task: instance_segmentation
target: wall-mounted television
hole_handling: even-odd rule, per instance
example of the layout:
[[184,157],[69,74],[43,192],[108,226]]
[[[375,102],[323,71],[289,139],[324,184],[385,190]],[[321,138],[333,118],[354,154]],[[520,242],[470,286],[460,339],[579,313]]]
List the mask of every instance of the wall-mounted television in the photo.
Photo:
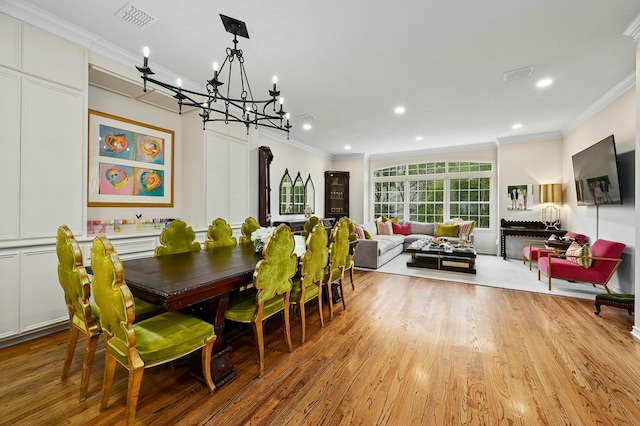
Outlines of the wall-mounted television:
[[614,136],[612,135],[572,156],[574,176],[578,205],[617,205],[622,204],[617,158]]

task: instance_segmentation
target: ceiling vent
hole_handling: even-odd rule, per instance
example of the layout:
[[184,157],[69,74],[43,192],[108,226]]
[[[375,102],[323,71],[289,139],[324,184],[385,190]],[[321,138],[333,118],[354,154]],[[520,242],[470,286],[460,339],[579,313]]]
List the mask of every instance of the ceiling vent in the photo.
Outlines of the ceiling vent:
[[140,9],[131,3],[128,3],[120,9],[116,14],[116,15],[126,22],[130,23],[134,25],[139,28],[147,27],[157,22],[157,19],[145,11]]
[[313,114],[306,114],[298,115],[296,118],[300,120],[310,121],[315,120],[315,116],[311,115]]
[[524,68],[508,71],[503,74],[503,82],[506,82],[519,79],[524,78],[531,76],[534,70],[534,66],[530,66]]

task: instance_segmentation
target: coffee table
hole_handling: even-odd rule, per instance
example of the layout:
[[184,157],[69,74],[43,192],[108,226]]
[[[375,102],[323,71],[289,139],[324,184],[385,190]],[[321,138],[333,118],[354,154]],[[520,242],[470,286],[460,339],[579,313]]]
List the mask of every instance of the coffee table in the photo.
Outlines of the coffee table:
[[472,274],[476,274],[475,264],[476,256],[475,248],[471,245],[459,247],[436,246],[429,244],[429,239],[422,239],[416,241],[409,245],[406,251],[411,253],[411,257],[407,262],[407,267],[416,267],[466,273]]

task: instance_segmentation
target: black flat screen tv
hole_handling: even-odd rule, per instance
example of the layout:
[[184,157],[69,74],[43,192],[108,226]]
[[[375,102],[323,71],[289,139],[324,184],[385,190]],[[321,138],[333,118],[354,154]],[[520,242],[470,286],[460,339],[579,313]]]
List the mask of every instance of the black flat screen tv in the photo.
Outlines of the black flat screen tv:
[[578,205],[617,205],[622,204],[616,150],[614,136],[612,135],[572,156],[574,176]]

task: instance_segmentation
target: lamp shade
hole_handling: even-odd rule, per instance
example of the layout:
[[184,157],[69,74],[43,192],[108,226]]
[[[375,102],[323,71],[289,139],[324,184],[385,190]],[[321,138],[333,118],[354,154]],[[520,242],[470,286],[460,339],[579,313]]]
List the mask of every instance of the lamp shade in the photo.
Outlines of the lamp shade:
[[540,199],[540,203],[563,203],[563,195],[562,184],[541,184],[539,187]]

